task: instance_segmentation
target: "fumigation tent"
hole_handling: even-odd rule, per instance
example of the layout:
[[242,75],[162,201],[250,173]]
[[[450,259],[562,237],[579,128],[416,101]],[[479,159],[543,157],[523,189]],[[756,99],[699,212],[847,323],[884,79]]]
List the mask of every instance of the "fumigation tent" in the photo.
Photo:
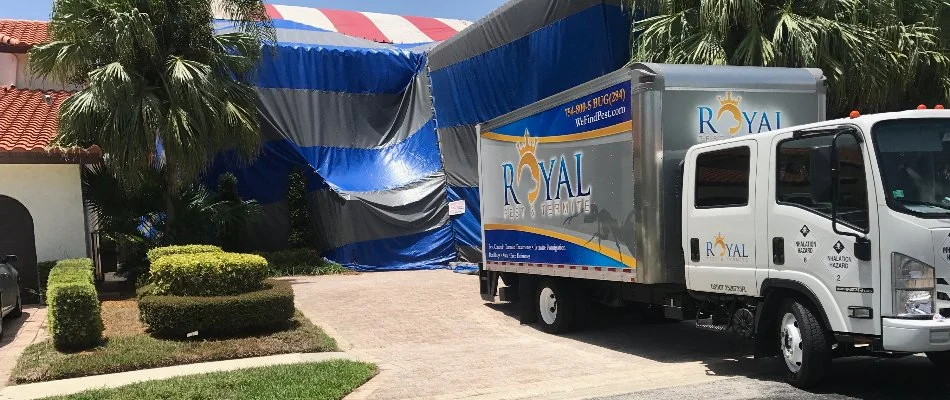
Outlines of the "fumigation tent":
[[[440,268],[452,261],[481,261],[475,125],[619,68],[628,60],[629,18],[618,1],[514,0],[474,25],[464,21],[272,5],[267,5],[279,39],[274,49],[266,48],[258,79],[263,142],[261,155],[248,166],[229,154],[223,154],[207,174],[210,180],[226,171],[237,175],[242,196],[260,201],[265,211],[250,224],[248,241],[259,249],[278,249],[286,245],[290,224],[287,192],[289,171],[300,167],[307,177],[307,196],[319,242],[312,244],[333,261],[361,270],[391,270]],[[449,216],[449,202],[464,201],[464,213]],[[216,23],[219,31],[233,29],[223,18]]]

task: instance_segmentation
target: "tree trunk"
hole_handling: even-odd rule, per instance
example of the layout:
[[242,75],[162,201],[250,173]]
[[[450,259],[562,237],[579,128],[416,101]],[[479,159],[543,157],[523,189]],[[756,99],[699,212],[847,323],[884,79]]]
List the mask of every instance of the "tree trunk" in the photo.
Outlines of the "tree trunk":
[[177,168],[171,163],[166,154],[166,188],[165,232],[165,241],[167,245],[175,244],[175,239],[177,235],[176,228],[176,220],[174,198],[178,188],[177,172]]

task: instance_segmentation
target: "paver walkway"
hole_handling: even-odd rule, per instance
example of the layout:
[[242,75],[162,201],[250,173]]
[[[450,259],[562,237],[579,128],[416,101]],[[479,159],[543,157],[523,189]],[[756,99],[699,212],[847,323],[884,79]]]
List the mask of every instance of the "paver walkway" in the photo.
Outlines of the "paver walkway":
[[8,319],[3,321],[3,332],[0,338],[0,388],[7,385],[10,375],[17,361],[23,352],[30,344],[44,340],[48,337],[46,326],[46,317],[47,311],[45,307],[28,306],[23,309],[23,316],[15,319]]
[[312,320],[339,341],[342,349],[377,363],[381,369],[381,374],[348,397],[354,399],[542,398],[546,399],[594,397],[669,386],[706,382],[761,368],[761,362],[742,357],[751,352],[746,342],[734,337],[699,331],[685,323],[648,325],[636,322],[634,316],[605,311],[595,318],[606,322],[585,331],[564,336],[550,335],[518,323],[513,305],[487,305],[479,298],[477,277],[443,271],[368,273],[359,275],[292,278],[298,306]]
[[290,354],[202,363],[141,370],[112,374],[101,375],[6,387],[0,391],[0,400],[29,400],[52,396],[73,394],[92,389],[112,388],[145,381],[165,379],[183,376],[268,366],[305,363],[344,359],[356,360],[353,356],[338,352],[328,352],[326,353]]

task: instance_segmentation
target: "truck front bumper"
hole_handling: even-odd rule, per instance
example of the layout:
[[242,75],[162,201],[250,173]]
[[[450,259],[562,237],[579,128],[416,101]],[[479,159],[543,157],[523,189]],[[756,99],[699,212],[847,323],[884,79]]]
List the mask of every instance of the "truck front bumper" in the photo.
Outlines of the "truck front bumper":
[[883,318],[883,350],[901,352],[910,352],[914,353],[927,352],[950,351],[950,320],[944,321]]

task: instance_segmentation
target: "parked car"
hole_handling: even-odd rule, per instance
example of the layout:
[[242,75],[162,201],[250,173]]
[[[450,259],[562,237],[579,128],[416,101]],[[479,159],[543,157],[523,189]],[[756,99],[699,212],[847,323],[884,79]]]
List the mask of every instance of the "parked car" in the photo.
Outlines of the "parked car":
[[[20,283],[18,271],[11,265],[17,261],[17,256],[13,255],[6,256],[0,256],[0,315],[5,318],[9,316],[14,318],[19,317],[22,313],[22,306],[20,292]],[[0,335],[2,335],[2,324],[0,324]]]

